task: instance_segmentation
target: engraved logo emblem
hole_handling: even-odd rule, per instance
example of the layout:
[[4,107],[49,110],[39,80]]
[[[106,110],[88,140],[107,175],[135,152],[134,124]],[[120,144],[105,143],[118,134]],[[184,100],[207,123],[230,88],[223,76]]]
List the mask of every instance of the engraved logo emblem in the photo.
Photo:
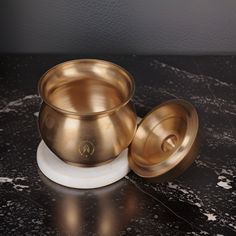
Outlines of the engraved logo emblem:
[[80,144],[79,148],[79,152],[82,157],[87,158],[93,155],[93,154],[95,150],[95,145],[90,141],[84,141]]

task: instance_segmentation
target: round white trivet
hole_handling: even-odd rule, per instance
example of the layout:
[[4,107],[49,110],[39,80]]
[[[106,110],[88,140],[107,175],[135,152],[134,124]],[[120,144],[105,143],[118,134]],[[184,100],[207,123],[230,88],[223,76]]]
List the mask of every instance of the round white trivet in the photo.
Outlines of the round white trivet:
[[42,140],[38,146],[37,153],[37,162],[40,169],[44,175],[53,181],[59,184],[69,187],[81,189],[86,189],[97,188],[105,186],[113,183],[121,179],[128,174],[129,170],[128,157],[128,149],[125,149],[117,158],[110,162],[106,164],[95,167],[79,167],[70,165],[66,163],[57,157],[46,145]]

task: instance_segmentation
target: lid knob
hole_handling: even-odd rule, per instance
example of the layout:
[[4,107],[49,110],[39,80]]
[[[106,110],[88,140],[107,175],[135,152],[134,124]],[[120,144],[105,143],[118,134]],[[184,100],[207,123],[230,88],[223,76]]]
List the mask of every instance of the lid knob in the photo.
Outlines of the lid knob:
[[176,146],[177,139],[176,135],[170,135],[164,139],[162,143],[161,147],[163,151],[163,152],[167,152],[173,150]]

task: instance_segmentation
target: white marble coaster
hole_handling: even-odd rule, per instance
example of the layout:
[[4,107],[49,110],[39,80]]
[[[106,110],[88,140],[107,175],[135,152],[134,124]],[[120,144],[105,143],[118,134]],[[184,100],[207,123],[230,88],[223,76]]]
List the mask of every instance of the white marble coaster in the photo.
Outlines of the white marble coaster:
[[125,149],[117,158],[110,162],[106,164],[96,167],[80,167],[74,166],[67,164],[57,157],[46,145],[42,140],[38,146],[37,153],[37,162],[40,169],[44,175],[53,181],[59,184],[69,187],[81,189],[86,189],[97,188],[105,186],[113,183],[119,180],[128,174],[129,170],[128,157],[128,149]]

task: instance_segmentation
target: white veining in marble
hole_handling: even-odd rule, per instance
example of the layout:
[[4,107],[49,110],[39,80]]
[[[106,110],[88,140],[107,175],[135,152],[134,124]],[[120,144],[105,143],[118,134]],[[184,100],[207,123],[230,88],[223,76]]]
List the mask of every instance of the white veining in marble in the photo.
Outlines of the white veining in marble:
[[18,191],[21,191],[26,188],[29,188],[29,186],[23,184],[19,184],[15,182],[22,181],[23,181],[27,179],[26,177],[17,177],[13,178],[5,177],[0,177],[0,184],[9,183],[11,183],[14,189]]
[[217,219],[216,215],[215,215],[211,213],[202,213],[207,216],[207,220],[210,221],[216,221],[216,217]]
[[15,107],[22,106],[24,101],[27,100],[29,100],[33,98],[39,98],[39,95],[35,94],[31,94],[33,95],[29,95],[22,97],[24,98],[19,98],[13,101],[8,102],[1,110],[0,108],[0,113],[4,113],[13,112],[11,111],[17,112],[17,109],[16,111]]

